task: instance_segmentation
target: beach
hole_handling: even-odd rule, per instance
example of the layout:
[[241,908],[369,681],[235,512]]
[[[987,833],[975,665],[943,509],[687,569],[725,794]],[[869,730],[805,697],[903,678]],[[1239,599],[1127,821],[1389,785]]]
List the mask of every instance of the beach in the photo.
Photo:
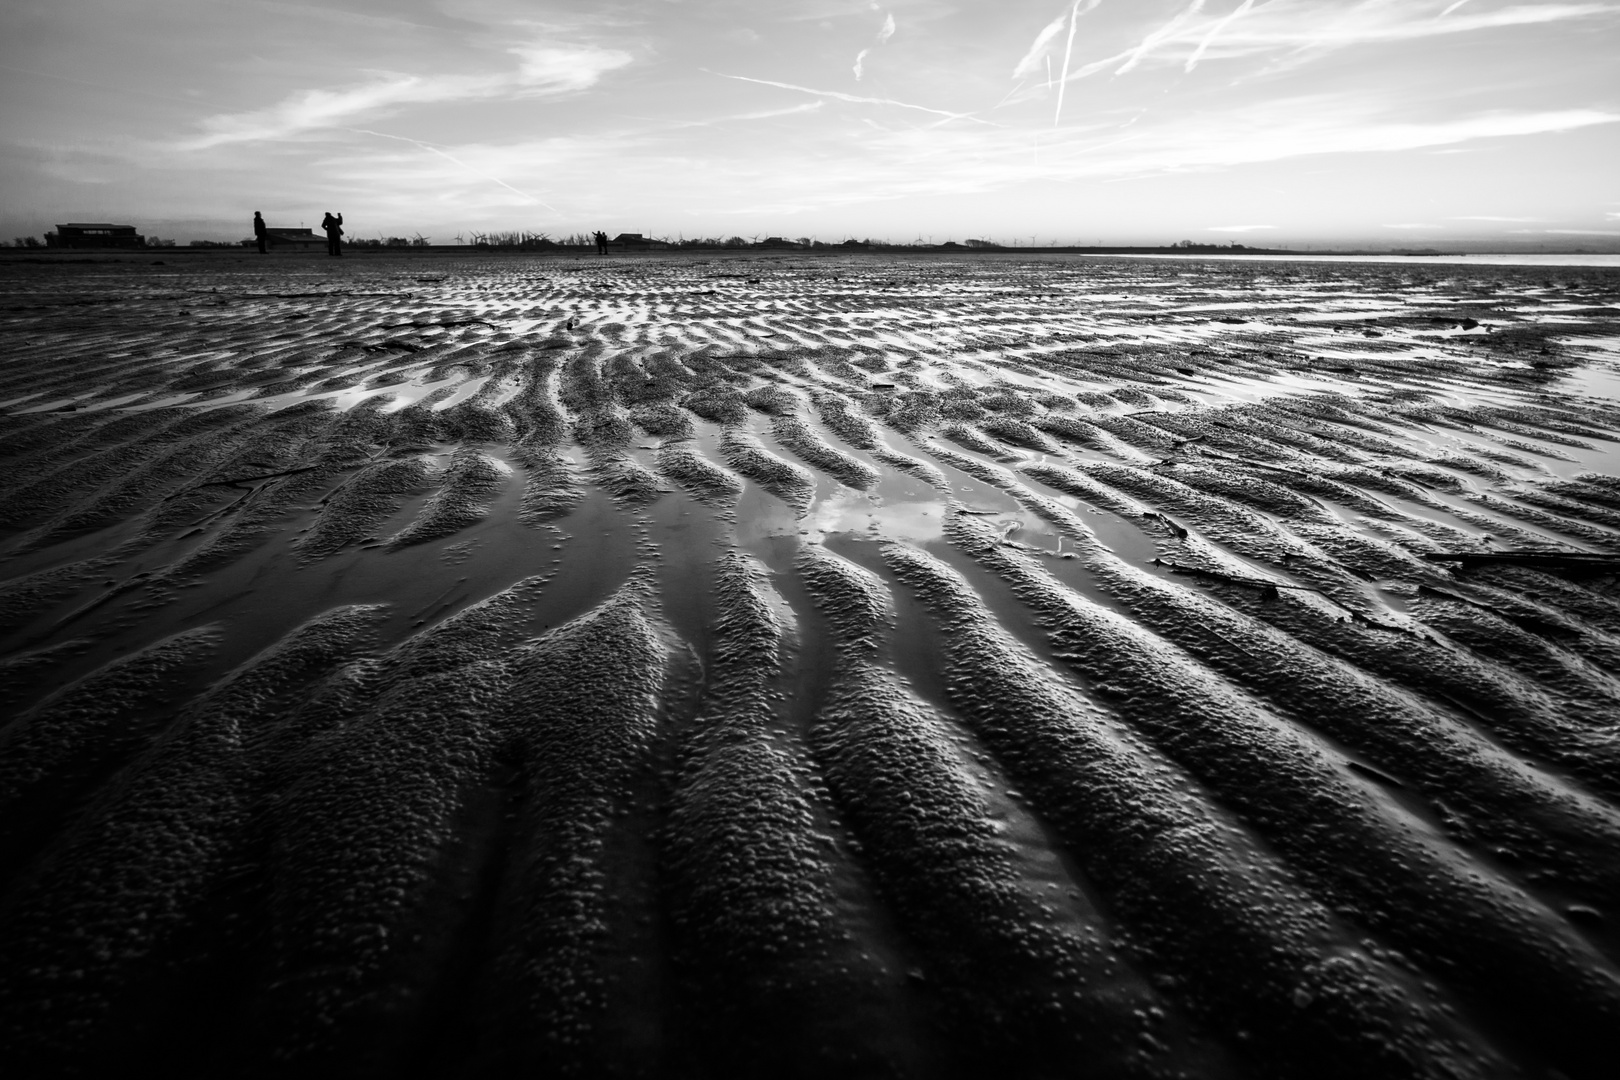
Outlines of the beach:
[[184,1074],[820,1076],[1422,1076],[1607,1076],[1620,1039],[1620,266],[1497,261],[1082,258],[1068,255],[652,254],[597,256],[354,252],[344,259],[155,251],[129,257],[0,261],[0,1038],[23,1075],[97,1073],[115,1062],[165,1062]]

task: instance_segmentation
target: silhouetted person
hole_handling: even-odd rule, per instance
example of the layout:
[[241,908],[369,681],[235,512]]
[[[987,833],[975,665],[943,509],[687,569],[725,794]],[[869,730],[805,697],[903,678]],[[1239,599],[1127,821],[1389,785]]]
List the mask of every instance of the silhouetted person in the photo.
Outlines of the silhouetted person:
[[608,252],[608,238],[605,232],[599,230],[594,233],[597,249],[599,256],[605,256]]
[[326,233],[328,241],[328,252],[330,256],[341,256],[341,238],[343,234],[341,214],[334,215],[327,211],[322,222],[322,227]]
[[263,254],[267,253],[267,228],[260,212],[255,210],[253,220],[253,229],[257,245],[258,253]]

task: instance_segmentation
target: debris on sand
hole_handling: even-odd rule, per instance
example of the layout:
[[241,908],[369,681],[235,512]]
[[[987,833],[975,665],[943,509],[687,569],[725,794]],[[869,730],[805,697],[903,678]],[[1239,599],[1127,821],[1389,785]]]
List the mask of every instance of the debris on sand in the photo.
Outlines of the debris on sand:
[[1510,550],[1512,551],[1432,553],[1420,555],[1426,561],[1459,563],[1465,568],[1493,565],[1509,565],[1586,574],[1605,574],[1620,573],[1620,556],[1609,554]]

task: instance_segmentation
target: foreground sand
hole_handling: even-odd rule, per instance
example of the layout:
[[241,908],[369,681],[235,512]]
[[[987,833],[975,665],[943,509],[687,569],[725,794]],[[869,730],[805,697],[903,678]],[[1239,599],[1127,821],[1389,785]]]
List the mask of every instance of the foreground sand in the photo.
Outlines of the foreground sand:
[[[1620,520],[1620,273],[1605,270],[1017,258],[267,259],[235,257],[0,265],[0,710],[0,1063],[9,1075],[100,1074],[144,1061],[211,1075],[1606,1076],[1620,1051]],[[1567,553],[1563,560],[1430,560],[1502,552]]]

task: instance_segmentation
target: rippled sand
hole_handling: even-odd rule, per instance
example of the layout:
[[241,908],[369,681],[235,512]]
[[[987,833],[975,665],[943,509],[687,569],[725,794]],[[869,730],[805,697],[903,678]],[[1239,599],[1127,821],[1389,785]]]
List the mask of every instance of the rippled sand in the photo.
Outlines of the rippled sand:
[[[97,1075],[147,1062],[187,1075],[1610,1077],[1620,1044],[1620,272],[1602,269],[988,257],[294,258],[180,257],[0,265],[0,710],[0,1066],[9,1075]],[[1575,555],[1553,561],[1432,559],[1507,552]]]

